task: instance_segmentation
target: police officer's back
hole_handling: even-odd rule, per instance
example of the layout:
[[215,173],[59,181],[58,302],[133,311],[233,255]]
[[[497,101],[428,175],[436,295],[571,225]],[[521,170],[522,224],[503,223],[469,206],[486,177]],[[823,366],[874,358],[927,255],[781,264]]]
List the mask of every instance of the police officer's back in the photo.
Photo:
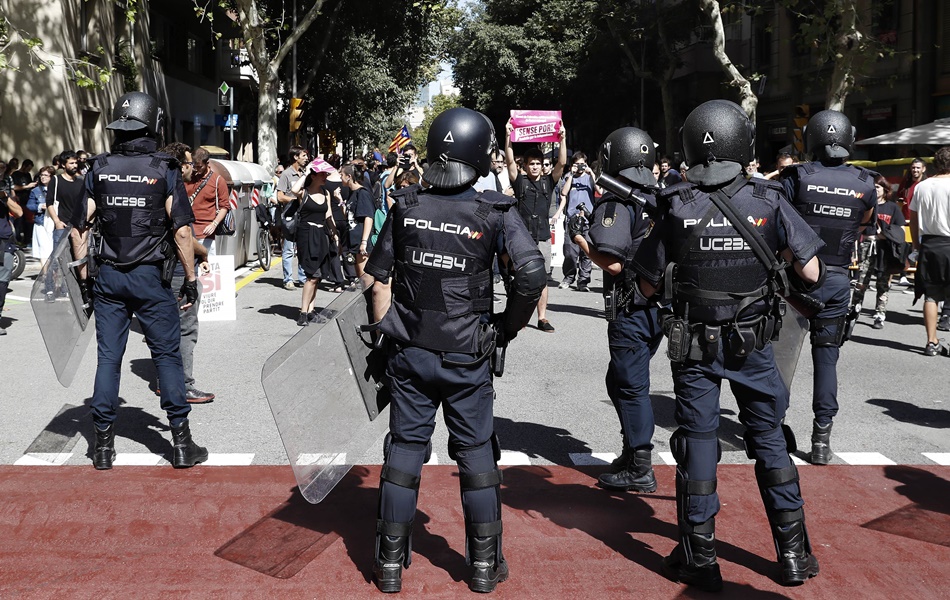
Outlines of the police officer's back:
[[805,129],[806,148],[818,161],[791,166],[784,171],[784,184],[790,201],[826,244],[819,255],[827,266],[826,279],[813,296],[824,306],[816,314],[810,315],[812,355],[814,366],[812,451],[810,457],[812,464],[828,464],[831,454],[830,441],[833,419],[838,413],[836,367],[842,346],[860,311],[860,306],[855,306],[850,315],[850,277],[848,268],[862,229],[872,222],[876,198],[874,183],[876,173],[843,163],[850,155],[856,132],[847,117],[838,111],[824,110],[813,115]]
[[184,310],[197,299],[190,224],[195,220],[178,170],[170,166],[171,157],[156,153],[164,115],[154,98],[136,91],[120,97],[113,110],[113,121],[106,127],[117,134],[111,154],[100,155],[85,176],[87,196],[73,214],[73,249],[77,260],[86,256],[89,225],[94,222],[99,232],[92,245],[96,251],[80,269],[81,286],[88,295],[92,278],[91,292],[96,314],[98,361],[91,409],[96,433],[94,464],[97,469],[110,469],[115,456],[114,441],[121,363],[128,337],[131,314],[138,316],[158,374],[162,407],[168,415],[173,437],[173,467],[190,467],[207,459],[207,450],[193,443],[187,416],[191,408],[186,401],[180,345],[179,303],[169,285],[176,252],[187,275],[181,290]]
[[[493,127],[483,114],[458,107],[441,113],[431,124],[426,145],[431,164],[423,176],[428,187],[412,186],[391,194],[394,201],[365,270],[364,283],[373,285],[373,307],[380,329],[392,342],[387,372],[391,401],[390,430],[384,449],[385,463],[381,476],[374,579],[380,591],[399,592],[403,567],[408,567],[411,556],[411,536],[421,470],[429,455],[436,411],[441,404],[449,433],[449,456],[458,462],[468,557],[474,571],[469,585],[473,591],[489,592],[509,575],[501,549],[500,472],[496,467],[500,449],[493,431],[492,356],[528,322],[546,280],[543,258],[517,212],[511,209],[514,199],[496,192],[476,192],[470,185],[489,172],[491,153],[497,148]],[[492,317],[492,259],[507,260],[512,276],[505,313]]]
[[790,276],[816,282],[821,268],[815,256],[822,243],[784,199],[781,186],[763,179],[745,180],[742,169],[752,158],[755,128],[738,105],[718,99],[696,107],[683,125],[683,144],[689,167],[686,181],[667,188],[658,194],[658,214],[653,228],[639,248],[634,262],[644,294],[651,297],[662,283],[663,294],[672,302],[672,313],[664,321],[676,392],[676,419],[679,426],[669,442],[677,464],[676,479],[679,544],[663,563],[668,577],[714,592],[723,586],[715,551],[715,519],[720,506],[716,489],[716,467],[719,457],[719,385],[728,378],[740,407],[739,420],[746,428],[746,450],[756,462],[755,471],[782,569],[782,582],[791,585],[818,574],[817,561],[810,553],[797,474],[788,453],[789,430],[781,425],[788,403],[788,390],[778,376],[771,346],[781,315],[778,292],[784,291],[784,271],[777,254],[793,263]]

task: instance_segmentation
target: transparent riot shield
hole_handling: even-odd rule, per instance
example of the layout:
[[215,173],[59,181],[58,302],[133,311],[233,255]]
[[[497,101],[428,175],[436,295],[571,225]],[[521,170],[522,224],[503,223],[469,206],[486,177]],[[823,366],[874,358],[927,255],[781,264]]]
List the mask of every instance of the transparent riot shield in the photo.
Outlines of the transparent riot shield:
[[322,321],[303,328],[265,362],[262,372],[262,384],[303,498],[314,504],[321,502],[354,464],[377,463],[382,459],[382,440],[388,428],[388,419],[386,390],[382,384],[385,361],[382,350],[374,349],[369,334],[359,330],[370,321],[364,293],[352,289],[343,293],[319,313]]
[[772,342],[773,350],[777,367],[784,383],[790,389],[798,364],[802,347],[809,330],[809,321],[798,312],[789,306],[784,317],[779,339]]
[[84,307],[73,263],[72,248],[68,228],[65,234],[55,247],[49,259],[40,272],[32,288],[30,298],[33,311],[57,378],[64,387],[69,387],[76,374],[94,332],[92,306]]

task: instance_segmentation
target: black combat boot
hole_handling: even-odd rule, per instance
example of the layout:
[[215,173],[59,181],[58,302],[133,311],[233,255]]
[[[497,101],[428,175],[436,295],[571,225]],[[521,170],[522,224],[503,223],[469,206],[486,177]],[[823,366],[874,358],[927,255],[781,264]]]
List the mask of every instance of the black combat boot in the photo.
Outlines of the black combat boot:
[[172,463],[174,468],[186,468],[191,467],[208,459],[208,449],[198,446],[192,439],[188,420],[186,419],[177,427],[172,426],[173,446],[173,456]]
[[777,553],[777,559],[782,569],[781,584],[788,586],[799,585],[808,579],[817,576],[819,572],[819,565],[815,556],[810,553],[810,546],[803,519],[789,523],[781,524],[772,524],[772,531]]
[[833,423],[830,422],[825,425],[819,425],[816,420],[813,424],[812,441],[812,450],[810,458],[811,463],[817,465],[824,465],[828,464],[831,458],[830,440]]
[[402,573],[404,566],[408,566],[409,536],[399,536],[379,535],[377,539],[377,549],[376,558],[373,569],[375,583],[380,591],[384,593],[393,593],[401,591]]
[[604,488],[614,490],[631,491],[643,493],[651,493],[656,491],[657,484],[652,467],[651,450],[647,449],[627,450],[627,461],[623,469],[615,473],[603,473],[598,480],[599,485]]
[[468,551],[473,573],[469,587],[472,592],[487,593],[493,592],[498,583],[506,581],[509,575],[508,566],[500,551],[501,535],[484,537],[468,537]]
[[616,474],[624,470],[627,466],[629,460],[629,456],[632,451],[624,444],[621,454],[610,463],[608,473]]
[[114,428],[114,424],[110,423],[105,429],[100,429],[95,426],[95,432],[96,438],[94,450],[94,465],[97,470],[108,470],[112,468],[116,455],[114,447],[114,439],[115,435]]
[[[681,534],[681,540],[672,553],[663,560],[663,575],[672,580],[691,585],[708,592],[717,592],[722,589],[723,583],[716,555],[714,533],[693,533]],[[707,522],[713,527],[713,523]]]

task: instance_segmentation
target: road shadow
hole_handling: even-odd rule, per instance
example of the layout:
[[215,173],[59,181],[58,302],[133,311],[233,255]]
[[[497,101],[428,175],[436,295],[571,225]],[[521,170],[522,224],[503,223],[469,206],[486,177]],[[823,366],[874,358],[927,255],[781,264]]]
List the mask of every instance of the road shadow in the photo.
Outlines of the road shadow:
[[902,483],[895,490],[913,503],[864,524],[863,527],[911,539],[943,546],[950,547],[950,482],[931,471],[906,465],[894,465],[884,467],[884,473],[889,479]]
[[890,399],[881,399],[875,398],[865,401],[869,404],[884,408],[884,414],[898,421],[933,428],[950,428],[950,410],[925,408],[917,406],[908,402]]
[[603,318],[604,312],[602,308],[596,308],[574,305],[549,303],[547,306],[547,310],[557,313],[565,313],[598,318]]
[[[292,577],[321,554],[337,540],[342,539],[348,554],[367,582],[371,581],[375,547],[375,525],[378,497],[375,481],[367,482],[370,470],[362,466],[354,466],[327,497],[318,505],[308,503],[295,486],[288,500],[216,550],[216,556],[272,577],[283,579]],[[423,556],[435,566],[444,570],[456,581],[462,581],[468,573],[464,556],[451,548],[444,537],[432,534],[425,525],[432,519],[424,512],[417,509],[413,530],[413,553]]]
[[[50,453],[57,454],[70,451],[77,443],[80,435],[86,442],[86,457],[92,460],[95,443],[94,428],[91,415],[92,397],[85,399],[81,406],[67,404],[51,420],[26,451],[25,454],[36,453]],[[164,456],[170,459],[172,448],[170,441],[162,433],[171,430],[166,422],[138,407],[131,406],[120,396],[115,423],[115,433],[117,438],[128,438],[144,446],[150,453]]]
[[[532,515],[539,514],[552,523],[566,530],[577,530],[597,540],[621,556],[655,573],[661,573],[663,554],[646,542],[639,540],[637,534],[651,534],[670,539],[667,549],[672,550],[679,537],[677,524],[659,519],[652,505],[662,502],[675,503],[675,498],[661,495],[645,495],[611,492],[589,485],[556,481],[553,471],[541,466],[505,467],[502,503],[508,507]],[[718,539],[716,552],[720,558],[738,564],[774,581],[778,580],[778,567],[774,562]],[[685,597],[706,597],[704,593],[686,588],[681,594]],[[580,467],[580,471],[594,475],[600,469],[593,467]],[[570,556],[571,548],[564,548],[565,559]],[[747,597],[773,598],[782,596],[757,596],[753,594]],[[726,582],[726,591],[733,586]],[[736,589],[749,587],[735,585]]]
[[283,287],[283,281],[282,276],[273,277],[271,276],[261,276],[256,279],[254,283],[269,285],[277,287]]
[[[278,304],[271,305],[260,309],[256,312],[266,315],[274,315],[295,321],[300,313],[299,304],[299,297],[298,300],[298,304],[291,306],[290,305]],[[323,308],[323,307],[315,306],[315,310],[318,314]]]
[[569,465],[573,462],[569,456],[573,453],[588,454],[592,452],[591,448],[584,442],[573,437],[568,430],[529,422],[518,421],[496,416],[494,420],[495,431],[502,449],[508,451],[521,452],[532,458],[539,458],[547,460],[555,464]]
[[872,338],[854,335],[850,339],[851,342],[884,348],[888,348],[903,352],[912,352],[922,354],[924,350],[919,347],[884,338]]

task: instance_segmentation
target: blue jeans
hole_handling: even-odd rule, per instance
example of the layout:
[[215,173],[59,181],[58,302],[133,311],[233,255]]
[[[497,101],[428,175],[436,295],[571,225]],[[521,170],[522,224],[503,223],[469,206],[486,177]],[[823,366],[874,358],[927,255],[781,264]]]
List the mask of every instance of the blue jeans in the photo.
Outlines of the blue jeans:
[[161,283],[161,266],[145,263],[129,270],[119,270],[108,265],[102,265],[93,286],[98,352],[98,361],[91,407],[94,422],[99,429],[103,429],[115,420],[119,399],[119,389],[122,359],[127,345],[130,323],[133,313],[138,317],[158,375],[158,381],[161,392],[161,407],[166,411],[171,427],[179,427],[191,410],[185,398],[185,386],[180,346],[181,332],[178,303],[169,285]]
[[[282,257],[283,283],[292,282],[292,273],[295,243],[293,241],[283,240]],[[305,282],[306,278],[303,269],[298,263],[298,280],[301,284]]]

